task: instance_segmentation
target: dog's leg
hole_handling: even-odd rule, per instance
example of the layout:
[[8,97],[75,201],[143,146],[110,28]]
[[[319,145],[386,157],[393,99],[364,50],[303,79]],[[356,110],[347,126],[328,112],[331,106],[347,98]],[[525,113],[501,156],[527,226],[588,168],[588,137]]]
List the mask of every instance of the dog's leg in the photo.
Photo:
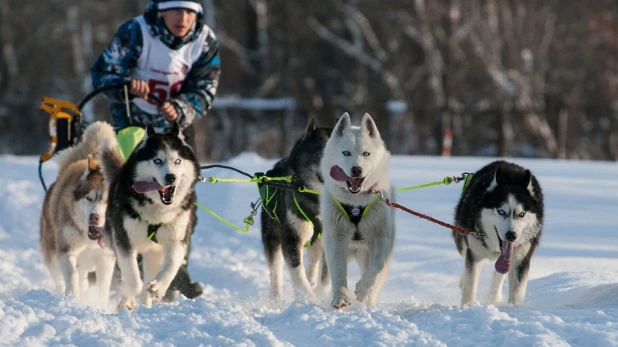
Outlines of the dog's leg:
[[[150,251],[142,254],[143,280],[144,283],[151,283],[162,268],[163,260],[163,253],[160,251]],[[141,296],[141,300],[143,305],[147,307],[152,307],[152,298],[151,293],[146,286],[142,291]]]
[[66,288],[65,289],[65,295],[70,296],[75,296],[78,302],[80,301],[79,276],[77,269],[77,257],[72,253],[61,252],[58,256],[59,263],[64,279]]
[[333,299],[331,305],[337,309],[342,308],[351,304],[348,294],[347,281],[347,260],[349,239],[344,232],[336,233],[334,225],[329,225],[330,221],[325,220],[323,227],[325,231],[323,234],[324,248],[328,268],[331,275]]
[[304,296],[311,300],[315,300],[315,296],[306,275],[302,254],[303,245],[301,240],[296,237],[293,237],[293,231],[287,228],[284,232],[284,238],[282,246],[283,256],[289,269],[294,289],[296,300],[300,299]]
[[519,262],[514,262],[514,263],[509,272],[509,296],[508,303],[514,305],[519,305],[523,304],[525,297],[527,286],[530,262],[530,257],[526,256]]
[[125,252],[124,251],[116,252],[118,265],[120,269],[122,278],[121,291],[123,298],[120,303],[120,308],[125,308],[132,311],[136,305],[135,296],[142,290],[143,283],[140,277],[139,268],[137,262],[137,252],[135,249],[131,249]]
[[267,261],[270,274],[270,282],[271,286],[270,293],[270,299],[272,303],[278,303],[281,298],[282,294],[283,284],[283,270],[282,270],[284,261],[281,246],[280,244],[264,243],[265,252],[265,256]]
[[365,256],[369,257],[369,265],[359,281],[356,285],[355,293],[358,301],[364,302],[369,297],[374,296],[373,292],[377,290],[376,285],[378,276],[383,272],[390,257],[392,242],[390,235],[385,233],[379,234],[377,236],[374,240],[368,239],[369,249],[374,251],[369,253]]
[[309,282],[313,285],[317,283],[319,274],[320,261],[322,257],[322,253],[323,251],[321,246],[316,244],[320,241],[316,239],[316,242],[307,248],[307,255],[308,261],[306,274]]
[[478,283],[483,262],[480,260],[475,258],[472,251],[469,248],[466,253],[465,262],[465,267],[461,282],[462,294],[461,305],[467,305],[472,303],[476,301],[476,295],[477,291]]
[[65,281],[61,270],[59,265],[59,261],[58,257],[53,257],[48,264],[46,261],[47,267],[53,280],[55,285],[55,289],[56,293],[60,294],[65,292]]
[[318,258],[316,262],[316,276],[319,277],[314,280],[318,283],[314,287],[314,292],[318,298],[326,293],[327,293],[330,288],[330,281],[331,279],[328,272],[328,267],[326,261],[322,240],[318,239],[310,248],[315,248],[314,252],[316,257]]
[[152,298],[157,300],[161,300],[179,269],[186,252],[186,245],[179,241],[170,240],[166,243],[162,244],[163,249],[162,252],[163,258],[162,262],[163,264],[161,269],[153,281],[148,282],[147,289],[149,291]]
[[116,262],[116,258],[113,253],[109,252],[102,253],[95,261],[96,275],[96,287],[98,292],[100,296],[99,306],[103,309],[107,309],[108,304],[113,273]]
[[488,303],[495,304],[501,303],[503,299],[502,290],[503,284],[507,274],[501,274],[494,271],[492,281],[488,295]]
[[367,298],[366,305],[371,307],[376,305],[377,296],[379,292],[387,278],[390,267],[390,259],[388,259],[386,263],[382,272],[377,276],[375,285],[373,291],[371,291]]

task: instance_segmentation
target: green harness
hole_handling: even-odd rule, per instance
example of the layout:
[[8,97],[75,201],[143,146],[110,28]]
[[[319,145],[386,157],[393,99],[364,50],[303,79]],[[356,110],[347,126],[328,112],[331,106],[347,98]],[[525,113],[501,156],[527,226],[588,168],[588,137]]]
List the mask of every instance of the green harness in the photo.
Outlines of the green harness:
[[147,238],[156,243],[159,244],[158,239],[157,241],[156,234],[157,232],[160,227],[165,225],[165,223],[154,224],[150,224],[142,215],[140,211],[136,211],[139,217],[139,219],[147,224],[148,228],[147,234],[148,234]]

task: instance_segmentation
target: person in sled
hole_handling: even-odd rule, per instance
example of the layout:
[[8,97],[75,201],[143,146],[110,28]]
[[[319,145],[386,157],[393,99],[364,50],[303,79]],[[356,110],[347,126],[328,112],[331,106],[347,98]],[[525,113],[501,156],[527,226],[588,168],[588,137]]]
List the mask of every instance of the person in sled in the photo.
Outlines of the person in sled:
[[[126,88],[111,89],[105,93],[109,99],[114,128],[117,132],[122,153],[126,158],[142,138],[142,129],[151,122],[157,132],[170,131],[175,121],[179,123],[186,141],[195,151],[195,142],[193,122],[208,113],[216,94],[220,73],[220,63],[218,46],[214,33],[204,22],[203,10],[199,1],[178,1],[154,0],[149,2],[143,15],[134,18],[121,25],[108,46],[99,56],[91,67],[92,83],[94,88],[127,85]],[[186,257],[166,296],[171,300],[171,290],[177,289],[188,298],[199,296],[203,291],[200,285],[191,281],[188,271],[189,247]],[[150,92],[163,102],[160,107],[146,97]],[[123,133],[124,129],[132,131],[138,129],[137,133]]]
[[[195,149],[193,122],[207,113],[211,106],[216,94],[220,73],[219,49],[214,33],[204,22],[203,10],[199,1],[184,1],[154,0],[149,2],[143,15],[136,17],[121,25],[108,46],[95,61],[91,69],[93,88],[128,84],[128,97],[122,87],[105,93],[109,99],[114,128],[118,131],[132,125],[144,127],[151,122],[157,132],[171,130],[174,121],[178,122],[189,145]],[[146,97],[150,92],[164,102],[160,107]]]

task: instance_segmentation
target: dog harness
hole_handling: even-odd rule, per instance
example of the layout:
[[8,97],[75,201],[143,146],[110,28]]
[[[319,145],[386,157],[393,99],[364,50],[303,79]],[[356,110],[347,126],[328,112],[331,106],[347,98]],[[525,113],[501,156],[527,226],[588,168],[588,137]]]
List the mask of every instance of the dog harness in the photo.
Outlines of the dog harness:
[[342,204],[332,195],[334,201],[339,208],[344,214],[350,222],[357,226],[361,219],[366,215],[369,210],[378,199],[379,201],[379,196],[378,196],[366,206],[355,206]]
[[156,243],[159,244],[158,239],[157,241],[156,234],[157,232],[160,227],[165,225],[165,223],[154,224],[150,224],[148,221],[143,218],[142,214],[138,211],[136,211],[139,217],[140,221],[141,221],[145,222],[148,226],[147,233],[147,238]]

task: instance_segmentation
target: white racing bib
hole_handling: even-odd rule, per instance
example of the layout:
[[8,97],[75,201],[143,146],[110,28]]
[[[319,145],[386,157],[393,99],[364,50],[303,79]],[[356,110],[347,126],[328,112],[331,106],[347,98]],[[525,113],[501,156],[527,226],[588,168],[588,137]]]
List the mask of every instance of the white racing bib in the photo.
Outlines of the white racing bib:
[[[136,67],[130,74],[130,78],[146,81],[149,86],[150,92],[159,98],[162,102],[176,96],[180,93],[185,78],[191,67],[199,58],[203,51],[204,44],[210,32],[209,27],[204,27],[198,38],[176,50],[169,48],[160,40],[152,36],[150,32],[149,27],[143,16],[136,17],[141,29],[143,40],[143,48]],[[157,105],[152,101],[136,98],[131,101],[141,109],[147,113],[152,114],[157,114]]]

